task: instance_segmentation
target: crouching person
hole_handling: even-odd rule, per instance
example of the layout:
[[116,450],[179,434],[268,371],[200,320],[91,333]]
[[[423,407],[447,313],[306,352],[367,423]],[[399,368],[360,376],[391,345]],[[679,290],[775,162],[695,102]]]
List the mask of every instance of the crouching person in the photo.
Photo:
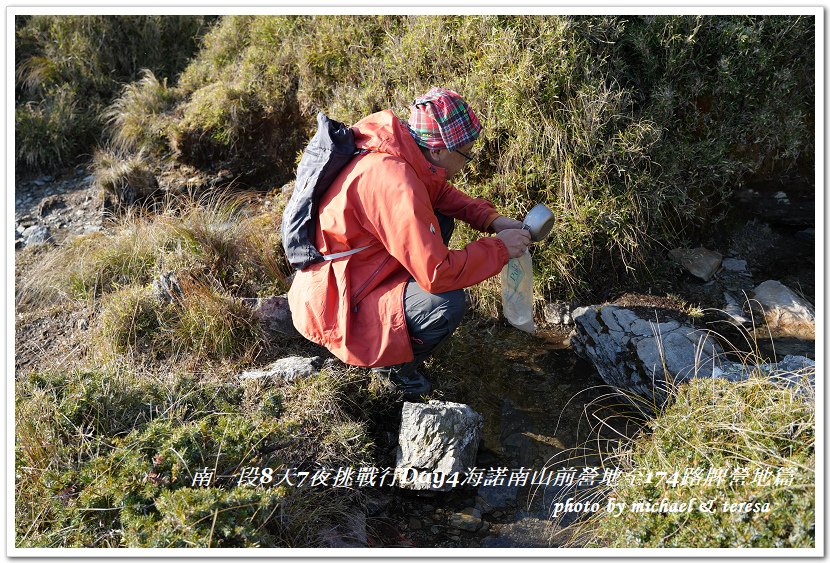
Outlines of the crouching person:
[[[337,175],[319,201],[314,244],[325,259],[298,271],[288,294],[294,327],[307,338],[325,347],[346,364],[375,368],[376,372],[391,379],[409,400],[431,391],[431,387],[419,367],[458,326],[466,309],[463,289],[498,274],[510,258],[522,255],[530,243],[530,237],[519,221],[501,216],[489,201],[470,197],[447,182],[471,160],[470,152],[482,126],[463,98],[451,90],[434,88],[414,101],[408,123],[387,110],[370,115],[351,127],[358,152]],[[496,233],[496,237],[482,237],[457,251],[447,248],[457,218],[482,232]]]

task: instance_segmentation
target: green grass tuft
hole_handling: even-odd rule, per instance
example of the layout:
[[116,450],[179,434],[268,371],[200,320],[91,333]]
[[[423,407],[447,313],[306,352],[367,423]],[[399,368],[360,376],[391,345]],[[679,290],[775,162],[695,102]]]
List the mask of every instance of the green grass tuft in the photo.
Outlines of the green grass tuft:
[[[783,386],[762,375],[737,383],[719,379],[696,379],[673,390],[671,404],[646,424],[640,434],[621,446],[617,452],[603,456],[605,467],[621,467],[623,475],[615,486],[603,486],[588,493],[604,505],[611,496],[627,505],[644,501],[688,502],[694,497],[698,502],[690,512],[645,514],[626,510],[618,518],[601,511],[580,524],[574,537],[584,539],[590,547],[677,547],[692,548],[715,547],[776,548],[811,547],[815,545],[815,399],[806,381],[790,388]],[[769,512],[730,512],[722,507],[743,502],[769,504]],[[705,480],[710,470],[724,469],[722,482]],[[710,513],[700,511],[696,506],[714,498],[714,510]],[[746,480],[740,481],[733,479],[734,469],[746,470]],[[696,481],[694,473],[684,482],[684,468],[698,472]],[[671,474],[678,471],[679,479],[673,483]],[[656,472],[668,472],[668,478],[660,478]]]

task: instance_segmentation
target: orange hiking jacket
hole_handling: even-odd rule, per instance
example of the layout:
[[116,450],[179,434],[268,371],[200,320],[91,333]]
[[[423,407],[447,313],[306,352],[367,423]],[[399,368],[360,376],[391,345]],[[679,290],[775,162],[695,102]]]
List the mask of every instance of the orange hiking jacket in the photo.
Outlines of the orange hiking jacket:
[[425,291],[440,293],[471,286],[499,273],[509,258],[506,245],[497,237],[485,237],[471,243],[461,250],[451,250],[443,243],[434,208],[449,216],[463,221],[484,232],[498,215],[491,203],[465,195],[446,181],[446,171],[428,162],[406,128],[390,110],[369,115],[353,126],[357,148],[376,151],[357,156],[343,169],[320,201],[315,245],[324,256],[365,246],[369,247],[349,256],[314,264],[296,274],[288,295],[294,326],[308,339],[324,346],[345,363],[368,367],[395,365],[412,360],[413,356],[404,314],[404,289],[411,275]]

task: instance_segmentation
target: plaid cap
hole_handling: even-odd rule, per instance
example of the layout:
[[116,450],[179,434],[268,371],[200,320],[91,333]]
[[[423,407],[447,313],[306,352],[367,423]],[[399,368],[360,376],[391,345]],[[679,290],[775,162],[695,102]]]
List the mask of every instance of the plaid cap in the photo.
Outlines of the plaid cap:
[[411,108],[411,112],[408,124],[410,131],[417,144],[425,148],[443,148],[454,150],[471,142],[477,138],[482,127],[476,116],[459,94],[451,90],[433,87],[424,95],[415,99]]

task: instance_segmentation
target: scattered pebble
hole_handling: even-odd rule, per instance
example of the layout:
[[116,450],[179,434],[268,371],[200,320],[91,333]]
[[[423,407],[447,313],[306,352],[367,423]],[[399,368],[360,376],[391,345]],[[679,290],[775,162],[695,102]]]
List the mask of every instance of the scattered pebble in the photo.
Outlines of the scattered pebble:
[[788,197],[786,193],[782,191],[780,191],[775,193],[773,197],[780,203],[786,204],[790,204]]

